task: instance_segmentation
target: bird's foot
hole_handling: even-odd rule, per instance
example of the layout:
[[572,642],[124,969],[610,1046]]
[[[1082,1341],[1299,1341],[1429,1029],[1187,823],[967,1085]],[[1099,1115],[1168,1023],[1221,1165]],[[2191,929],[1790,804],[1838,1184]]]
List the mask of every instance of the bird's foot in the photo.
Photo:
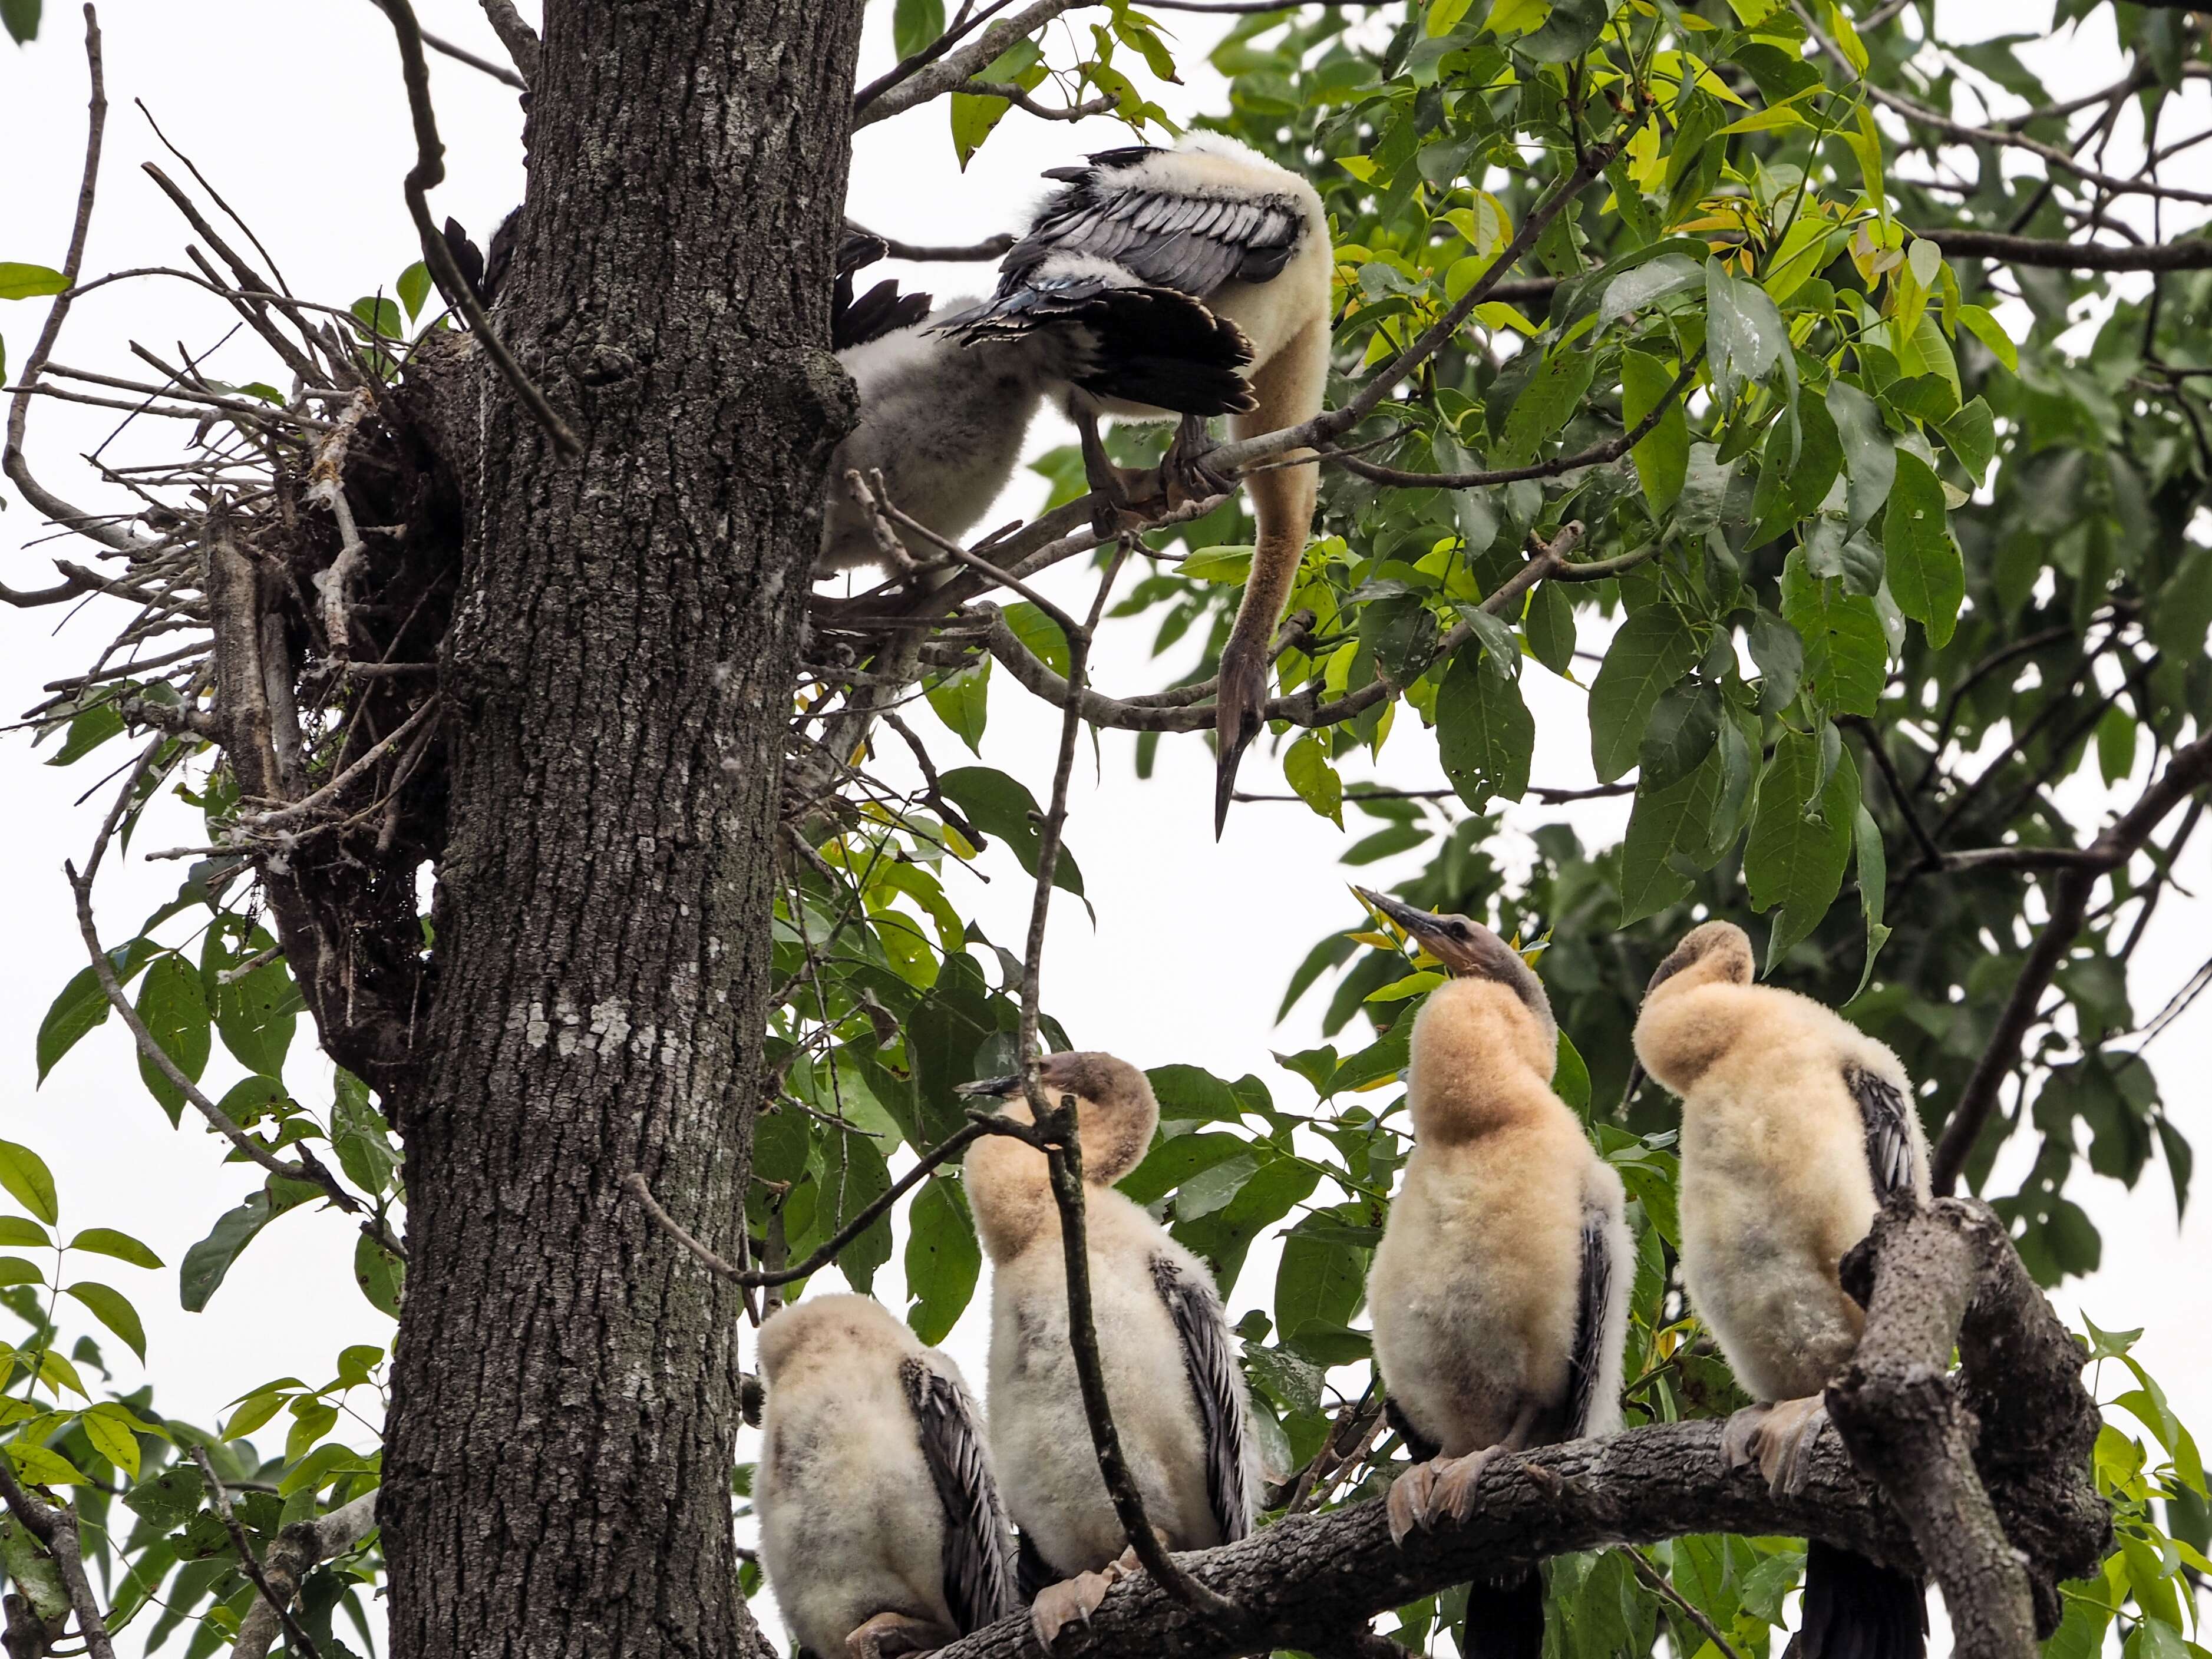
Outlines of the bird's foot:
[[1448,1514],[1455,1522],[1464,1522],[1473,1511],[1474,1489],[1489,1464],[1502,1449],[1493,1445],[1450,1461],[1439,1469],[1429,1502],[1427,1517],[1431,1524]]
[[1102,1571],[1084,1572],[1042,1589],[1032,1602],[1030,1612],[1032,1628],[1040,1643],[1049,1651],[1060,1632],[1070,1622],[1079,1620],[1086,1624],[1109,1589],[1137,1566],[1133,1547]]
[[1801,1490],[1808,1474],[1812,1451],[1829,1419],[1822,1394],[1747,1407],[1732,1415],[1723,1433],[1722,1451],[1729,1468],[1755,1461],[1772,1492],[1787,1496]]
[[1206,458],[1220,447],[1211,438],[1203,418],[1186,416],[1179,424],[1176,434],[1157,471],[1157,490],[1170,508],[1228,494],[1236,489],[1236,478],[1207,465]]
[[846,1639],[848,1659],[897,1659],[897,1656],[927,1654],[957,1640],[958,1632],[935,1623],[888,1611],[876,1614],[849,1633]]
[[1413,1530],[1426,1525],[1429,1501],[1437,1468],[1448,1460],[1438,1459],[1413,1464],[1395,1479],[1386,1498],[1386,1512],[1393,1545],[1401,1547],[1405,1539]]

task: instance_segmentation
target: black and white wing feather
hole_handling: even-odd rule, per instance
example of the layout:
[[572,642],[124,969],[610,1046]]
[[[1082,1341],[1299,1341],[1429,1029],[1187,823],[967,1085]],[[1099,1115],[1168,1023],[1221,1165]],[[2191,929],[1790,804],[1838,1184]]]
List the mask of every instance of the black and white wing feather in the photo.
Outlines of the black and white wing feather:
[[1853,1064],[1844,1067],[1844,1080],[1858,1107],[1863,1127],[1866,1154],[1876,1204],[1886,1204],[1894,1194],[1915,1187],[1914,1146],[1908,1118],[1913,1109],[1905,1092],[1886,1077]]
[[902,294],[895,280],[882,280],[856,301],[854,277],[859,270],[884,257],[889,246],[881,238],[848,228],[839,247],[831,320],[833,349],[841,351],[921,321],[929,312],[933,298],[927,293]]
[[1029,232],[1002,261],[1000,290],[1004,295],[1056,255],[1082,255],[1118,264],[1142,282],[1204,299],[1231,282],[1262,283],[1280,274],[1297,246],[1305,221],[1298,202],[1287,193],[1260,188],[1230,189],[1215,183],[1185,183],[1177,177],[1176,152],[1136,145],[1091,155],[1086,167],[1053,170],[1045,176],[1063,180],[1063,187],[1047,202]]
[[963,1635],[981,1628],[1016,1609],[1014,1544],[1011,1526],[990,1468],[974,1406],[960,1385],[917,1356],[903,1361],[900,1376],[917,1422],[921,1446],[943,1504],[946,1522],[943,1586],[948,1607]]
[[1193,1274],[1169,1255],[1155,1255],[1151,1263],[1155,1284],[1179,1334],[1201,1426],[1209,1500],[1224,1543],[1237,1542],[1249,1534],[1252,1510],[1244,1386],[1217,1291],[1203,1273]]
[[1584,1206],[1580,1233],[1581,1258],[1578,1306],[1573,1349],[1571,1352],[1566,1438],[1578,1438],[1587,1434],[1603,1405],[1604,1348],[1615,1300],[1626,1288],[1617,1283],[1607,1216],[1595,1206]]

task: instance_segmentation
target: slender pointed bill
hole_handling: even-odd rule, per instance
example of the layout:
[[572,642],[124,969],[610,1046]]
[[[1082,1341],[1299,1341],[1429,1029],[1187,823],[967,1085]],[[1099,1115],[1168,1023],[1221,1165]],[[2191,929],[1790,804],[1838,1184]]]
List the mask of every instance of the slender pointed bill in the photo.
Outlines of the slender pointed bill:
[[1021,1075],[1017,1073],[977,1079],[955,1086],[954,1093],[965,1097],[1007,1098],[1021,1090],[1023,1082]]

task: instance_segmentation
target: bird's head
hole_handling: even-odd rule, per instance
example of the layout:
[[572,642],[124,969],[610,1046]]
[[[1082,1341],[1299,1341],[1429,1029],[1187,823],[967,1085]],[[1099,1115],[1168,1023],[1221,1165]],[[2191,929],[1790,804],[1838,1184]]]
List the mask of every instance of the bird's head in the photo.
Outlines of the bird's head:
[[762,1323],[759,1344],[760,1380],[769,1390],[794,1374],[817,1367],[848,1364],[854,1352],[885,1347],[898,1349],[913,1342],[904,1325],[871,1297],[854,1294],[836,1293],[809,1297],[772,1312]]
[[[1757,973],[1750,939],[1742,928],[1729,921],[1717,920],[1702,923],[1686,934],[1654,971],[1644,993],[1644,1006],[1647,1010],[1657,1000],[1669,1000],[1701,986],[1714,984],[1750,985]],[[1621,1103],[1624,1109],[1640,1087],[1647,1073],[1641,1057],[1633,1060]]]
[[[1045,1056],[1039,1063],[1039,1083],[1048,1102],[1056,1106],[1064,1096],[1075,1096],[1085,1183],[1108,1187],[1127,1175],[1144,1158],[1158,1121],[1158,1105],[1145,1073],[1123,1060],[1099,1051],[1066,1051]],[[1008,1115],[1030,1121],[1020,1073],[982,1079],[960,1086],[957,1091],[967,1097],[1006,1100]]]
[[1354,891],[1371,909],[1392,921],[1444,967],[1456,981],[1483,982],[1504,987],[1513,1000],[1499,1006],[1510,1009],[1522,1032],[1531,1063],[1545,1079],[1550,1078],[1557,1053],[1557,1024],[1542,983],[1518,951],[1486,925],[1462,915],[1427,912],[1371,890],[1355,887]]

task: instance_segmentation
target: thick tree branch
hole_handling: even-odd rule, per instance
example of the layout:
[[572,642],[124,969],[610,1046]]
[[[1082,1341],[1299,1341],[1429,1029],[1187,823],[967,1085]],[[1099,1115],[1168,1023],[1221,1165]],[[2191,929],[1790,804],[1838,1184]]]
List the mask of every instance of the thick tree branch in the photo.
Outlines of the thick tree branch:
[[[974,41],[922,63],[892,85],[873,84],[856,94],[853,129],[856,131],[964,87],[966,83],[1018,40],[1027,38],[1062,13],[1090,0],[1034,0],[1032,4],[1012,15],[993,21]],[[898,77],[906,66],[902,64],[884,78]]]
[[2130,811],[2101,833],[2076,862],[2063,870],[2051,886],[2049,918],[2029,954],[1989,1040],[1960,1096],[1931,1160],[1931,1178],[1937,1194],[1951,1194],[1996,1104],[2002,1079],[2014,1069],[2045,990],[2085,921],[2089,897],[2098,880],[2135,854],[2171,810],[2212,781],[2212,737],[2202,737],[2174,752],[2165,772]]
[[289,1611],[290,1595],[280,1595],[268,1577],[246,1533],[236,1516],[228,1493],[204,1446],[194,1443],[190,1449],[191,1455],[201,1472],[205,1486],[239,1557],[241,1569],[259,1594],[257,1607],[264,1605],[275,1610],[291,1650],[307,1659],[320,1659],[319,1650]]
[[309,1571],[319,1562],[337,1557],[357,1547],[376,1529],[377,1491],[371,1491],[320,1516],[286,1525],[262,1559],[263,1595],[245,1614],[229,1659],[264,1659],[285,1622],[280,1622],[278,1607],[288,1607]]
[[508,52],[520,77],[514,83],[525,88],[537,77],[540,47],[538,35],[520,15],[512,0],[480,0],[488,21]]
[[[1011,233],[1001,233],[976,244],[953,246],[911,244],[872,232],[865,232],[884,244],[886,257],[918,263],[945,263],[978,262],[998,259],[1012,248],[1017,240]],[[863,228],[847,222],[855,232]]]
[[1935,228],[1917,234],[1938,246],[1947,255],[1987,258],[2009,264],[2054,269],[2111,271],[2173,271],[2212,268],[2212,240],[2197,237],[2136,246],[2092,242],[2081,243],[2027,237],[1972,229]]
[[78,1521],[74,1510],[64,1505],[50,1504],[28,1492],[17,1480],[13,1463],[5,1452],[0,1450],[0,1502],[48,1550],[56,1563],[75,1613],[88,1659],[115,1659],[112,1644],[83,1563]]

